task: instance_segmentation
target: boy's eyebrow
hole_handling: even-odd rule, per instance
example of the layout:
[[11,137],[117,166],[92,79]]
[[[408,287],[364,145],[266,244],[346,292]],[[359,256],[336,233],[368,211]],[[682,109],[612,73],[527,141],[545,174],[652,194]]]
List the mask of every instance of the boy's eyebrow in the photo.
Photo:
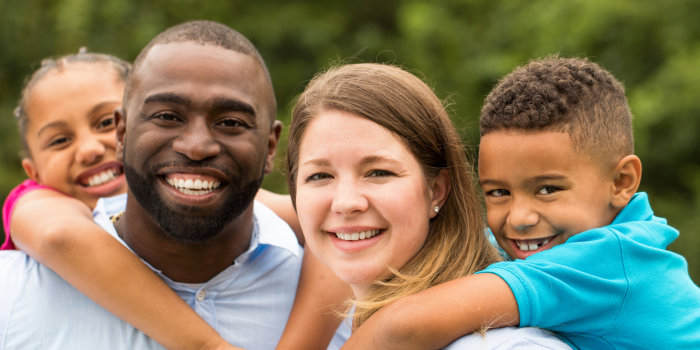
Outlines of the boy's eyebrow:
[[[525,181],[529,184],[555,180],[563,180],[568,177],[564,175],[554,174],[546,174],[544,175],[540,175],[529,178]],[[503,186],[505,182],[501,181],[492,179],[480,179],[479,184],[481,186],[488,185]]]

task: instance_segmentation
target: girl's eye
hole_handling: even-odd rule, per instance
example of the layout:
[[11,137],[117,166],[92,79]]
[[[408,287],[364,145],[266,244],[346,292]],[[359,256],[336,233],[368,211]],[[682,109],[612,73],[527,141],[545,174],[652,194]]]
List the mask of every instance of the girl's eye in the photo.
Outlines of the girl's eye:
[[537,195],[538,194],[544,195],[551,194],[560,190],[560,188],[553,186],[543,186],[537,191]]
[[384,177],[397,175],[391,171],[379,169],[376,169],[369,172],[368,176],[373,177]]
[[506,196],[510,194],[508,190],[502,189],[494,189],[496,190],[491,190],[487,192],[486,191],[486,196],[497,197],[502,197]]
[[114,118],[112,117],[107,117],[103,119],[98,123],[98,129],[102,129],[112,127],[114,124]]
[[55,147],[60,146],[70,141],[68,137],[59,137],[57,138],[52,140],[48,145],[50,147]]
[[315,181],[331,178],[331,175],[326,173],[316,173],[306,178],[306,182]]

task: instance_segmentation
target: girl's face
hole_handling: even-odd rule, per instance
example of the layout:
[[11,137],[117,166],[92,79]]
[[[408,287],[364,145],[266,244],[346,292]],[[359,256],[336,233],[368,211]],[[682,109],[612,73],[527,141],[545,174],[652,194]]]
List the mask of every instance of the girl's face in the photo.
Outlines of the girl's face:
[[113,112],[121,103],[124,83],[120,81],[116,73],[106,63],[69,63],[61,70],[54,70],[38,81],[30,91],[26,104],[29,117],[26,138],[31,157],[23,160],[23,167],[31,179],[81,200],[93,209],[98,198],[123,193],[126,189],[122,164],[115,159],[115,129]]
[[422,247],[427,237],[430,218],[434,217],[433,182],[427,183],[420,165],[408,148],[392,132],[369,120],[343,111],[329,110],[321,112],[308,126],[300,144],[298,167],[296,203],[300,222],[309,247],[342,280],[351,285],[356,297],[362,297],[372,282],[390,276],[389,266],[398,270],[409,261]]

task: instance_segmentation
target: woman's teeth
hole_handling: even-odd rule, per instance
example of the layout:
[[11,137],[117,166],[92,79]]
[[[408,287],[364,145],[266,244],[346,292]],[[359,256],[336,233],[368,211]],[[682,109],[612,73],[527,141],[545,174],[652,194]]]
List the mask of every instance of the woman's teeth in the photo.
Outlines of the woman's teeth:
[[108,182],[116,178],[117,177],[119,173],[112,169],[110,169],[97,174],[93,176],[88,179],[88,187],[97,186]]
[[525,251],[531,251],[539,249],[539,248],[548,243],[551,239],[551,237],[543,239],[527,240],[514,240],[514,241],[520,250]]
[[194,180],[190,179],[184,180],[185,179],[166,178],[167,183],[176,189],[180,192],[184,194],[191,195],[201,195],[209,193],[216,189],[220,187],[220,182],[215,180],[207,181],[209,180],[202,180],[198,179]]
[[337,238],[342,239],[340,240],[352,241],[366,239],[373,237],[380,233],[381,230],[377,229],[373,230],[370,230],[358,232],[350,233],[335,233]]

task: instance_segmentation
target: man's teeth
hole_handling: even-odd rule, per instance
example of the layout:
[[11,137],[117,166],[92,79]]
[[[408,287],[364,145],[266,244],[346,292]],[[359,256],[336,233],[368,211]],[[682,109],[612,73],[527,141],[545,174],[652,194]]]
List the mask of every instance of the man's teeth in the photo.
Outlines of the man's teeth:
[[358,232],[350,233],[335,233],[337,238],[342,239],[340,240],[352,241],[366,239],[376,236],[381,230],[377,229],[375,230],[370,230]]
[[190,179],[184,180],[185,179],[166,178],[167,183],[175,188],[179,191],[184,194],[191,195],[200,195],[212,192],[214,190],[220,187],[220,182],[215,180],[207,181],[209,180],[202,180],[198,179],[194,180]]
[[549,242],[551,238],[545,238],[547,239],[533,240],[515,240],[515,242],[519,249],[523,251],[533,251],[538,249]]
[[104,171],[93,176],[88,179],[88,187],[90,187],[100,185],[110,181],[116,178],[118,174],[118,173],[113,170],[114,169],[110,169],[105,171]]

